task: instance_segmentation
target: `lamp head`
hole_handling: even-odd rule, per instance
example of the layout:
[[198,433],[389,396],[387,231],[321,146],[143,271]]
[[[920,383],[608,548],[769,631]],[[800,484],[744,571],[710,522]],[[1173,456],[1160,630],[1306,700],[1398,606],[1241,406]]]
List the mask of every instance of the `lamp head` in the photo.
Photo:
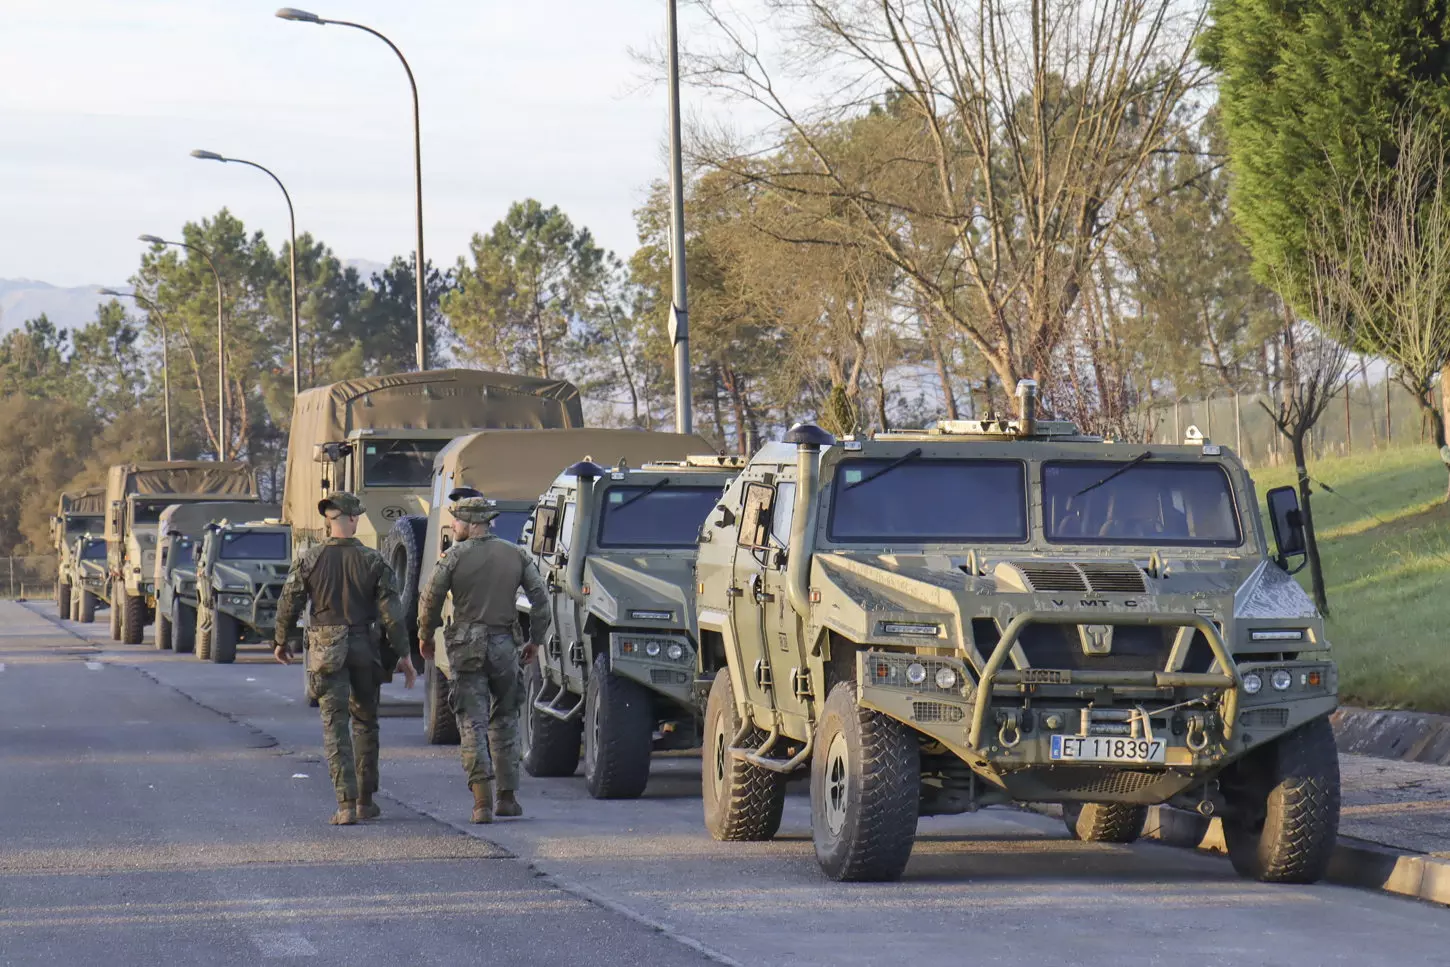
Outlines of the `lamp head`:
[[223,156],[215,152],[199,149],[197,149],[190,152],[191,157],[202,160],[211,160],[225,162],[227,159]]
[[320,24],[324,22],[318,15],[295,8],[285,7],[276,11],[275,16],[281,19],[292,21]]
[[167,244],[164,240],[154,235],[144,234],[139,236],[139,240],[145,243],[156,245],[163,245]]

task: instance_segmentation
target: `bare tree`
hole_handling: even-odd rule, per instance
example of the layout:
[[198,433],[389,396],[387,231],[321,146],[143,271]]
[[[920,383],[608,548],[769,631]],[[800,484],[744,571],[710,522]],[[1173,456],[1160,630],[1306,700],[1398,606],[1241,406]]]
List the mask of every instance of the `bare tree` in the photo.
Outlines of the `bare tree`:
[[[1358,344],[1386,357],[1393,364],[1395,377],[1411,392],[1433,428],[1435,444],[1449,466],[1450,451],[1445,450],[1450,423],[1450,364],[1450,211],[1450,142],[1442,126],[1415,116],[1400,124],[1394,163],[1379,162],[1348,177],[1339,199],[1345,230],[1345,261],[1355,268],[1355,285],[1342,286],[1344,299],[1358,321]],[[1437,373],[1442,397],[1441,409],[1435,406],[1434,390]]]

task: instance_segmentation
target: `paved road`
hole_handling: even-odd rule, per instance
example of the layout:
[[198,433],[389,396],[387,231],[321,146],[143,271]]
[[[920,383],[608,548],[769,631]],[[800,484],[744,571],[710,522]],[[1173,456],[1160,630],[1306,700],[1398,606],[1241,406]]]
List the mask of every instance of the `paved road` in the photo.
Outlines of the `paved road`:
[[[1130,965],[1225,963],[1240,965],[1444,965],[1450,945],[1450,910],[1340,887],[1272,887],[1239,881],[1222,859],[1149,844],[1121,847],[1075,843],[1049,818],[1006,810],[928,819],[902,884],[838,885],[821,878],[812,854],[804,788],[790,798],[781,837],[768,844],[717,844],[704,833],[700,817],[697,758],[658,758],[648,794],[639,802],[594,802],[579,779],[525,782],[526,818],[474,828],[456,749],[425,746],[417,718],[384,719],[383,822],[349,830],[324,826],[331,804],[316,714],[301,701],[301,672],[246,652],[230,667],[100,640],[104,633],[58,625],[0,603],[0,851],[0,964],[71,963],[104,952],[115,963],[189,962],[177,953],[205,943],[208,964],[254,963],[262,957],[307,955],[340,963],[681,964],[715,961],[753,965],[999,964]],[[351,936],[364,938],[360,954],[347,950]]]

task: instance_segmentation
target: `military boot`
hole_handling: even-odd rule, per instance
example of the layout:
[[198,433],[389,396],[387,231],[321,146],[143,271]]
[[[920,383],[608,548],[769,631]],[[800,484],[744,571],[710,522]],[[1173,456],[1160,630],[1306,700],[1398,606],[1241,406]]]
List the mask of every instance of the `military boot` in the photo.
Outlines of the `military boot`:
[[352,825],[358,822],[356,804],[353,800],[346,800],[339,803],[338,809],[329,821],[333,825]]
[[513,790],[500,790],[495,812],[498,817],[519,817],[523,815],[524,811]]
[[356,806],[356,814],[359,819],[366,820],[376,819],[380,816],[381,812],[380,808],[374,803],[371,793],[361,794]]
[[476,824],[488,824],[493,822],[492,782],[484,781],[470,785],[474,798],[474,806],[472,814],[472,822]]

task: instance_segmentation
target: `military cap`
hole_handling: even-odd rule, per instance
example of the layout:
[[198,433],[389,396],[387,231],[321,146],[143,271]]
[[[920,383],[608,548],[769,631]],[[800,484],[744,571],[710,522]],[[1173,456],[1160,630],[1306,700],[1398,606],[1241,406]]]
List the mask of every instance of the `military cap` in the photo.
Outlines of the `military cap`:
[[458,487],[450,491],[447,497],[449,501],[455,502],[465,498],[476,497],[484,497],[484,494],[476,489],[464,486],[466,487]]
[[455,502],[452,508],[452,512],[455,518],[466,523],[475,524],[486,523],[498,516],[500,512],[496,508],[493,502],[481,496],[463,498]]
[[364,511],[363,505],[358,497],[352,493],[341,491],[335,491],[330,493],[318,503],[319,513],[325,515],[330,510],[336,510],[346,516],[361,516]]

